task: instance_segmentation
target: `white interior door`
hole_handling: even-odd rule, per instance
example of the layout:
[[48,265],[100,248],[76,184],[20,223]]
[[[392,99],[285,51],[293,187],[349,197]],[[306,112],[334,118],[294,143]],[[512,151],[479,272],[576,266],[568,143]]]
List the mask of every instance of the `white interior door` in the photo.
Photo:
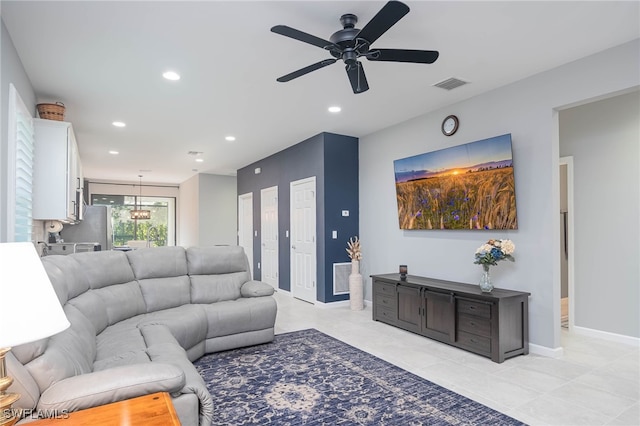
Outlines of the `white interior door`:
[[316,270],[317,266],[316,259],[316,178],[312,177],[302,180],[291,182],[290,192],[291,214],[291,236],[291,288],[292,296],[314,304],[317,298],[316,279]]
[[239,196],[238,199],[238,244],[243,247],[249,261],[250,269],[251,270],[253,266],[253,193],[247,193]]
[[271,285],[277,290],[278,286],[278,190],[277,186],[261,189],[261,280]]

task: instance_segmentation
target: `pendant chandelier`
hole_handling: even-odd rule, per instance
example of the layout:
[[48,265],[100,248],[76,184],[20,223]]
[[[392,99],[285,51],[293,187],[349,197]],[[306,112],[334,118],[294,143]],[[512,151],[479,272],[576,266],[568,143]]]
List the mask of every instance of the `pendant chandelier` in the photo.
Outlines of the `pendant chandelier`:
[[134,210],[131,210],[130,215],[131,220],[146,220],[151,218],[151,214],[150,210],[142,209],[142,188],[141,183],[142,175],[139,175],[140,183],[139,188],[140,186],[140,195],[138,199],[140,200],[140,209],[137,208],[137,202],[134,206]]

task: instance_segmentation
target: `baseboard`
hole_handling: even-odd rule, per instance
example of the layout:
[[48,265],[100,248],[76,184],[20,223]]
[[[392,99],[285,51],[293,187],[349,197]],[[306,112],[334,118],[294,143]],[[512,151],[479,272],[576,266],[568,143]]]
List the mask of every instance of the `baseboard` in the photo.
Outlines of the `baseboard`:
[[[349,300],[346,300],[342,301],[328,302],[328,303],[316,301],[314,305],[315,306],[319,308],[327,309],[342,308],[349,308],[350,306],[350,302]],[[372,305],[370,301],[364,300],[364,305],[365,309],[371,306]]]
[[529,343],[529,353],[554,358],[559,358],[563,356],[564,352],[562,347],[555,348],[551,348],[535,344]]
[[629,336],[598,330],[582,327],[576,326],[571,327],[571,332],[577,334],[609,341],[625,344],[636,347],[640,347],[640,338]]

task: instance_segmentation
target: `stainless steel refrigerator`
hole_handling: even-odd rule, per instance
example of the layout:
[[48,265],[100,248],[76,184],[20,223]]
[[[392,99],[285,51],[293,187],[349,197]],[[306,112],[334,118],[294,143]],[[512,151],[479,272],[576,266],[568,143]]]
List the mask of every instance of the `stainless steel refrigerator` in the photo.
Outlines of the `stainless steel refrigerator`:
[[100,250],[111,250],[113,245],[113,238],[111,208],[108,206],[85,206],[83,221],[75,225],[65,224],[60,234],[65,243],[94,243],[98,244]]

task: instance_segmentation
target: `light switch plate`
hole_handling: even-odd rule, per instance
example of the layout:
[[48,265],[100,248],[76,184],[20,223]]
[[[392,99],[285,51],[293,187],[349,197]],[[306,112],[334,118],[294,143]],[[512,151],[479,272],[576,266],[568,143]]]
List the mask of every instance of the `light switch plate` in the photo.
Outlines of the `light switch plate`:
[[337,239],[338,235],[337,231],[335,230],[333,230],[332,233],[332,239]]
[[348,217],[349,215],[349,210],[342,210],[342,216],[344,217]]

